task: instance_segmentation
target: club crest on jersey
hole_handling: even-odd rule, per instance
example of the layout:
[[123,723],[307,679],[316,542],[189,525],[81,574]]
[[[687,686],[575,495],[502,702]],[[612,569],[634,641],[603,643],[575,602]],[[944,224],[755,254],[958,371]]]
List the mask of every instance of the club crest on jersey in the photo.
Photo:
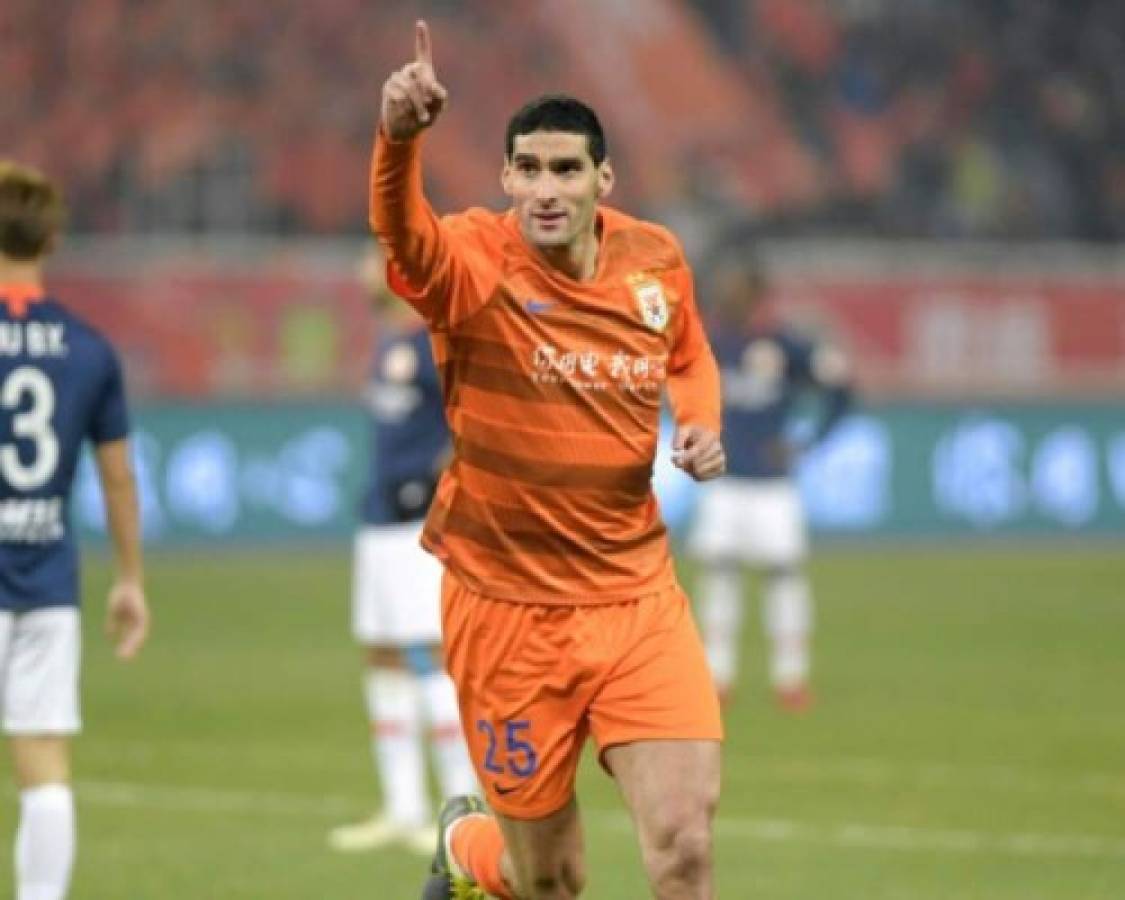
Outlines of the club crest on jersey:
[[668,301],[662,283],[655,277],[645,273],[637,273],[627,277],[626,281],[636,301],[641,318],[645,325],[655,331],[663,331],[667,325],[670,317]]

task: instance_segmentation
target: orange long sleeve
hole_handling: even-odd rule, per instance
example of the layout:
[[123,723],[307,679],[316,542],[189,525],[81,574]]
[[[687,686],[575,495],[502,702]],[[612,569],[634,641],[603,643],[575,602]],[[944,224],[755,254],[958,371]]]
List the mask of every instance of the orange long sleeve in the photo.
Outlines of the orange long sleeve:
[[376,134],[370,180],[369,217],[371,226],[388,256],[388,280],[392,289],[410,303],[438,330],[445,330],[474,313],[492,297],[501,275],[500,259],[479,226],[490,215],[482,210],[471,210],[457,216],[439,219],[422,191],[421,138],[400,142],[391,141],[380,131]]
[[721,431],[721,390],[719,370],[704,331],[694,298],[694,293],[685,264],[683,320],[677,341],[671,353],[666,386],[676,422],[681,425],[692,424],[703,426],[717,433]]
[[390,141],[380,129],[375,138],[369,186],[369,222],[387,256],[392,287],[428,318],[432,317],[432,304],[426,303],[427,290],[434,281],[448,254],[437,218],[423,192],[420,152],[421,138],[400,142]]

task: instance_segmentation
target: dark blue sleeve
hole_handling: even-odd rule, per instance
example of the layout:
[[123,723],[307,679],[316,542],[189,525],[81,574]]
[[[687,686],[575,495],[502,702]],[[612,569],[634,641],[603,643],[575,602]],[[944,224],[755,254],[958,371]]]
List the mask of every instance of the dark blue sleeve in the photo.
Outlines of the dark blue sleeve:
[[[817,344],[792,335],[787,335],[786,345],[787,375],[799,389],[812,391],[819,395],[820,407],[816,425],[809,444],[814,444],[824,439],[854,406],[854,392],[850,380],[843,371],[825,378],[823,354],[835,354],[843,363],[838,351],[826,344]],[[818,364],[818,354],[823,356]]]
[[785,354],[786,378],[793,386],[804,387],[816,382],[813,372],[813,356],[815,349],[813,344],[790,333],[782,336],[780,342]]
[[113,349],[106,347],[101,384],[94,402],[87,435],[93,443],[99,444],[122,439],[129,434],[129,419],[123,379],[120,363]]

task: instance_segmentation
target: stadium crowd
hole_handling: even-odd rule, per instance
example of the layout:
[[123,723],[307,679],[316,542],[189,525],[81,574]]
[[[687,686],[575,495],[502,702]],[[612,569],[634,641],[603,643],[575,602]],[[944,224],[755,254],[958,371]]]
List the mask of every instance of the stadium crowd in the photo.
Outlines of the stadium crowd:
[[[672,6],[709,45],[740,92],[771,109],[783,128],[787,152],[800,158],[801,188],[757,208],[725,189],[732,148],[715,151],[704,141],[682,161],[683,172],[627,196],[654,215],[716,208],[777,233],[1009,239],[1066,238],[1106,241],[1125,239],[1125,4],[1111,0],[652,0],[627,12],[638,19]],[[546,20],[557,3],[531,4],[333,0],[238,4],[193,0],[6,0],[0,13],[0,121],[8,154],[54,173],[69,192],[73,230],[90,232],[175,231],[362,232],[365,218],[365,178],[379,73],[404,22],[422,10],[455,48],[457,77],[470,110],[508,109],[538,88],[564,87],[573,49],[555,39]],[[458,204],[450,186],[466,180],[477,197],[494,192],[498,150],[483,140],[458,141],[459,174],[435,181],[435,200]],[[736,164],[748,169],[765,165],[754,146],[735,146]],[[457,139],[473,136],[472,122],[462,122]],[[667,120],[651,126],[671,130],[689,126]]]

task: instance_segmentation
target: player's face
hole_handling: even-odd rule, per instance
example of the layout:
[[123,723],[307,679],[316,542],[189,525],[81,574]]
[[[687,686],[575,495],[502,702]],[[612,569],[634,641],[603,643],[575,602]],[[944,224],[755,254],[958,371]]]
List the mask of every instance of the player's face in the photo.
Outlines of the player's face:
[[590,155],[587,137],[582,134],[540,131],[514,137],[512,157],[506,160],[501,179],[504,190],[511,198],[524,238],[534,246],[546,249],[569,247],[593,231],[598,200],[608,194],[613,182],[612,170],[607,160],[597,166]]

